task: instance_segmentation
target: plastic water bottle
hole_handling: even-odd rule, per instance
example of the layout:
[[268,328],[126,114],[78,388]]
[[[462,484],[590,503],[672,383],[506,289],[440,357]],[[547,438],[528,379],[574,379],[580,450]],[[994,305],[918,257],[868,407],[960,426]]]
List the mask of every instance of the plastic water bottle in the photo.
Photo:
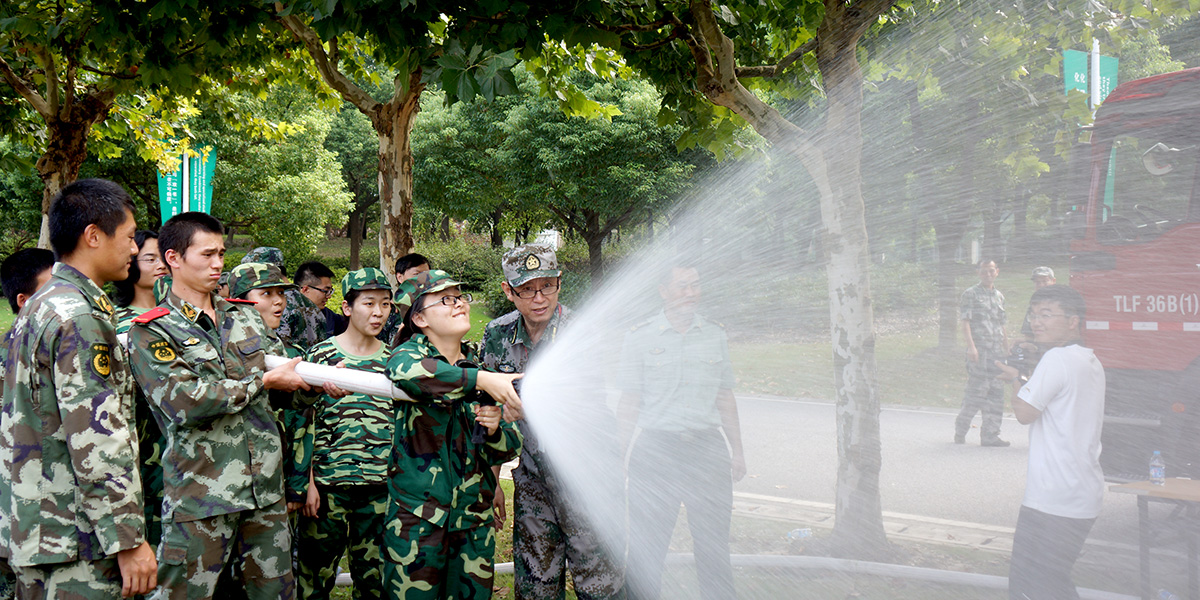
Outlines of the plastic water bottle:
[[1177,595],[1165,589],[1159,589],[1155,598],[1158,600],[1181,600]]
[[1155,485],[1165,485],[1165,464],[1160,451],[1155,450],[1149,464],[1150,478],[1151,483]]

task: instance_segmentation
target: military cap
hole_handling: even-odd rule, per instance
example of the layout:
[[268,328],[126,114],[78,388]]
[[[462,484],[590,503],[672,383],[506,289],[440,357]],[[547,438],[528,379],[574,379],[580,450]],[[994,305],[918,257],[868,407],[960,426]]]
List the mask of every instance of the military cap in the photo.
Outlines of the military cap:
[[1040,276],[1043,277],[1055,278],[1053,270],[1049,267],[1043,266],[1039,266],[1034,269],[1031,276],[1031,279],[1034,279]]
[[223,286],[228,284],[230,276],[230,271],[225,271],[220,274],[218,281],[218,286]]
[[285,280],[279,267],[273,264],[263,263],[245,263],[237,266],[230,272],[229,283],[229,293],[231,298],[237,298],[242,296],[253,289],[273,287],[281,287],[289,289],[297,288],[298,286]]
[[505,253],[502,259],[502,266],[505,279],[513,287],[517,287],[532,279],[547,277],[557,277],[561,276],[556,255],[554,249],[546,244],[527,244],[513,248]]
[[271,247],[256,247],[245,255],[241,261],[242,264],[251,263],[267,263],[282,266],[284,261],[283,260],[282,252],[279,248]]
[[386,290],[391,291],[390,283],[385,274],[377,268],[368,267],[358,270],[349,272],[341,279],[341,290],[344,298],[350,290]]
[[397,292],[394,305],[402,319],[406,317],[417,298],[426,294],[443,290],[450,287],[461,285],[461,282],[452,279],[448,273],[442,270],[430,270],[419,274],[402,282]]

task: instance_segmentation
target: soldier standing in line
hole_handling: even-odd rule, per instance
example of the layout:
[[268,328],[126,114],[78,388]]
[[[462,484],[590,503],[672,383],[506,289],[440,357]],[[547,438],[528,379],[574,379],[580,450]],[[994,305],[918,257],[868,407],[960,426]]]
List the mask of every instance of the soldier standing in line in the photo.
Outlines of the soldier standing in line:
[[123,189],[111,181],[88,179],[68,184],[53,200],[49,215],[50,241],[60,262],[54,266],[51,280],[29,300],[13,325],[11,354],[7,357],[0,431],[0,514],[4,515],[0,540],[17,577],[19,598],[116,597],[147,593],[156,585],[156,562],[146,536],[134,417],[134,392],[124,349],[116,338],[114,307],[100,285],[125,279],[135,250],[133,204]]
[[1002,360],[1007,356],[1008,346],[1005,330],[1006,317],[1003,294],[993,285],[999,272],[996,262],[986,258],[978,263],[979,283],[965,290],[960,300],[960,318],[967,349],[966,364],[968,379],[962,408],[956,419],[954,443],[963,444],[975,413],[981,413],[981,446],[1006,447],[1011,444],[999,437],[1004,403],[1004,383],[996,378],[1000,373],[994,365],[995,361]]
[[630,448],[628,472],[629,496],[629,530],[637,542],[629,545],[626,594],[633,600],[659,597],[664,562],[681,503],[687,508],[687,523],[692,535],[696,569],[701,599],[726,600],[735,597],[729,546],[732,506],[732,485],[746,474],[739,419],[733,391],[735,383],[724,327],[696,312],[702,290],[697,268],[678,261],[665,270],[658,289],[664,310],[626,334],[622,349],[619,376],[622,391],[618,406],[619,439],[623,448]]
[[[514,486],[513,549],[516,599],[564,599],[567,567],[569,563],[576,594],[582,599],[610,598],[618,595],[623,585],[621,569],[605,550],[584,516],[577,513],[565,500],[538,446],[535,435],[527,421],[517,423],[524,439],[518,468],[513,473]],[[557,301],[562,274],[553,247],[541,244],[529,244],[509,250],[501,261],[506,282],[501,284],[504,294],[516,306],[515,310],[489,323],[482,338],[481,366],[500,373],[520,373],[525,371],[531,355],[552,343],[569,317],[569,310]],[[498,525],[504,522],[502,488],[496,487],[495,504]],[[593,426],[604,429],[600,422],[589,422]],[[617,441],[613,439],[612,448],[615,456]],[[600,397],[600,410],[607,412]]]
[[[342,398],[323,395],[317,404],[312,445],[312,466],[308,500],[298,527],[299,564],[298,577],[302,597],[315,600],[328,599],[334,587],[340,559],[349,549],[349,567],[353,580],[355,599],[378,599],[383,597],[381,542],[389,498],[387,486],[388,466],[392,440],[393,400],[354,393]],[[308,354],[309,362],[384,374],[390,353],[389,346],[376,338],[391,312],[392,290],[386,275],[377,268],[365,268],[345,274],[340,284],[343,297],[342,313],[349,318],[345,332],[315,345]]]
[[[495,547],[492,496],[497,483],[492,468],[516,457],[522,444],[519,432],[509,423],[501,421],[501,406],[481,406],[473,396],[481,390],[518,416],[521,402],[511,383],[517,376],[489,372],[471,364],[476,358],[462,339],[470,329],[470,294],[464,294],[446,272],[434,269],[401,283],[399,309],[405,312],[399,345],[394,348],[387,364],[387,376],[412,399],[397,401],[389,473],[389,503],[384,540],[384,591],[390,600],[486,599],[491,597]],[[477,422],[486,428],[481,437],[472,436]]]
[[292,392],[308,387],[294,371],[298,359],[268,371],[263,355],[282,350],[266,331],[260,316],[247,301],[228,302],[213,295],[223,265],[224,231],[219,221],[205,213],[189,212],[175,216],[160,230],[159,245],[172,277],[171,287],[159,307],[135,319],[130,335],[132,369],[147,395],[167,442],[163,455],[164,483],[163,539],[158,548],[160,585],[155,600],[212,598],[222,569],[233,560],[240,564],[242,580],[250,599],[280,598],[290,600],[295,595],[282,476],[282,446],[279,428],[268,397],[270,390],[282,391],[290,402]]
[[[135,235],[138,251],[129,269],[129,278],[115,283],[117,311],[117,335],[123,336],[128,350],[127,334],[133,323],[133,319],[154,308],[156,304],[153,288],[158,279],[166,275],[166,268],[158,251],[157,233],[147,230],[139,230]],[[156,547],[161,538],[162,492],[163,488],[161,454],[166,441],[153,417],[147,400],[141,386],[135,385],[135,410],[139,444],[147,529],[147,540]]]
[[[31,297],[50,279],[53,266],[55,262],[53,252],[38,248],[26,248],[17,251],[7,257],[0,265],[0,285],[15,317]],[[0,600],[12,600],[16,590],[16,578],[6,558],[7,554],[0,547]],[[4,364],[7,359],[8,351],[12,344],[12,328],[3,335],[3,341],[0,345],[0,383],[4,376]],[[3,521],[2,510],[0,506],[0,521]]]

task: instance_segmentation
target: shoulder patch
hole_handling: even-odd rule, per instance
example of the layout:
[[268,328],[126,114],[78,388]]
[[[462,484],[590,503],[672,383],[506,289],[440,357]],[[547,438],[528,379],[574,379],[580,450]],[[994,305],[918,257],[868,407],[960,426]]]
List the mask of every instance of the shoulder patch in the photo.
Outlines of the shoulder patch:
[[176,358],[176,354],[167,341],[163,340],[157,340],[148,345],[154,359],[164,363],[172,361]]
[[237,298],[226,298],[225,301],[236,304],[248,305],[253,306],[258,303],[255,301]]
[[131,322],[138,324],[146,324],[151,322],[156,319],[169,314],[169,309],[162,307],[158,307],[146,312],[139,316],[134,318]]
[[105,343],[95,343],[91,345],[91,364],[95,372],[102,378],[107,378],[111,372],[111,358],[109,345]]

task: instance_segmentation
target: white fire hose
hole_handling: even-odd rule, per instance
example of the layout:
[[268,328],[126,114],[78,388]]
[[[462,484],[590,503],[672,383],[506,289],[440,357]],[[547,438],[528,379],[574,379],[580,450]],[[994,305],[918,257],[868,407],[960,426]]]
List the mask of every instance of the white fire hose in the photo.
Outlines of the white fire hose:
[[[406,393],[392,385],[391,381],[383,374],[302,361],[296,364],[295,371],[309,385],[319,389],[325,382],[331,382],[346,391],[384,398],[410,399]],[[267,369],[273,369],[287,363],[291,359],[267,354],[265,358]]]

